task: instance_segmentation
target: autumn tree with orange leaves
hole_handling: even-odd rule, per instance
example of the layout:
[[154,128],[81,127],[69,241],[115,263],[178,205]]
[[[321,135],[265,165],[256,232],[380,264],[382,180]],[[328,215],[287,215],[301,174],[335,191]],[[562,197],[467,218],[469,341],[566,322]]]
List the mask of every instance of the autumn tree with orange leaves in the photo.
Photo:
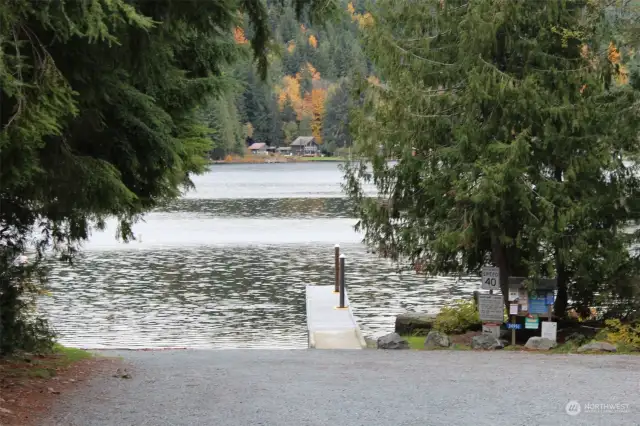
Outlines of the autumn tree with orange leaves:
[[[291,106],[296,113],[296,118],[299,123],[307,117],[311,123],[312,134],[316,137],[317,143],[322,143],[322,123],[324,115],[324,106],[327,95],[327,89],[321,84],[321,77],[319,72],[309,62],[294,77],[290,76],[284,76],[278,94],[278,102],[281,112],[287,103]],[[309,79],[310,89],[304,93],[301,87],[302,82]]]

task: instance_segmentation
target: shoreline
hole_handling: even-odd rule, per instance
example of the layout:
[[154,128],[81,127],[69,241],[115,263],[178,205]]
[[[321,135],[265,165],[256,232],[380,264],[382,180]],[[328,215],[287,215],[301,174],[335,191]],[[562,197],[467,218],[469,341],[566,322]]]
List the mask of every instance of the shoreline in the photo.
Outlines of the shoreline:
[[274,156],[247,156],[243,157],[234,157],[221,160],[210,160],[210,164],[214,165],[225,164],[272,164],[295,163],[300,163],[331,162],[335,163],[340,162],[345,162],[350,161],[345,157],[296,157]]

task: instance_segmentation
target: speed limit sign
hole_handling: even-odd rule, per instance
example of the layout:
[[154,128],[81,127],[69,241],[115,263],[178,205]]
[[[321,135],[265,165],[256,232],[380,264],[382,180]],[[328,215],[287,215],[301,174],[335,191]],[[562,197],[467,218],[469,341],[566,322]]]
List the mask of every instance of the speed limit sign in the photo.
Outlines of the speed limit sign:
[[482,279],[481,288],[489,290],[500,290],[500,272],[498,267],[492,267],[486,266],[482,268]]

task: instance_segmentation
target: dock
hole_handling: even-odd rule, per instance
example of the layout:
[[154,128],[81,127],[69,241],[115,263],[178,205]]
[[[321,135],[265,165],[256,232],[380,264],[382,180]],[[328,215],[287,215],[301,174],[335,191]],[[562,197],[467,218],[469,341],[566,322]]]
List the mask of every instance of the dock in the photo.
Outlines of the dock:
[[345,293],[346,303],[346,308],[339,308],[339,295],[335,291],[334,286],[311,286],[306,286],[306,302],[309,348],[322,349],[362,349],[366,347],[366,343],[349,305],[348,298]]

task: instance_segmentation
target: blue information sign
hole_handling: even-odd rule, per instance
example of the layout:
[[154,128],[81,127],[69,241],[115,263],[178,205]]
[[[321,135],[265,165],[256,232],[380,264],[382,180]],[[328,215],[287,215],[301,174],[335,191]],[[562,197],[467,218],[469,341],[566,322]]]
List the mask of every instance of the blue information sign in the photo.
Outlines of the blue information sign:
[[553,305],[554,301],[554,295],[553,291],[548,291],[545,297],[546,301],[545,301],[547,305]]
[[506,323],[507,330],[508,329],[514,329],[518,330],[522,329],[522,324],[512,323]]
[[533,292],[529,295],[528,308],[528,312],[534,314],[543,314],[547,312],[546,298],[544,293],[540,294]]

